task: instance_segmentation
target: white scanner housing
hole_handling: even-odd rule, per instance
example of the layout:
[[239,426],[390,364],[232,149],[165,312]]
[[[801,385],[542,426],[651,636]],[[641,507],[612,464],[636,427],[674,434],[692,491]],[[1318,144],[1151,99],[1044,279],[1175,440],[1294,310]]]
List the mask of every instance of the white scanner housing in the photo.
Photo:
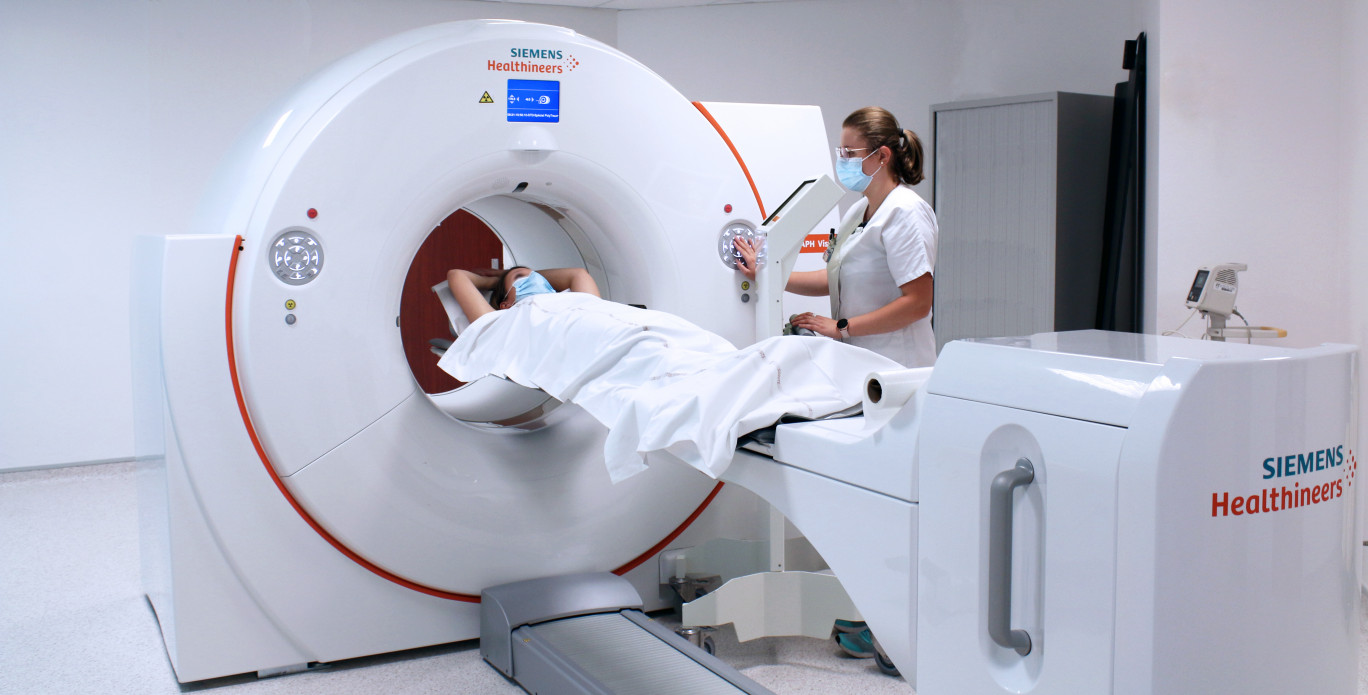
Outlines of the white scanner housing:
[[[250,671],[262,672],[477,637],[479,591],[494,584],[567,573],[616,571],[629,575],[652,607],[664,606],[649,560],[673,538],[712,498],[718,483],[682,466],[656,465],[620,485],[611,484],[602,461],[603,428],[576,408],[556,408],[554,425],[532,430],[487,425],[513,418],[481,382],[430,399],[417,385],[402,350],[398,324],[404,275],[429,231],[462,208],[491,226],[518,265],[586,267],[608,299],[674,313],[743,345],[754,340],[754,306],[716,250],[726,228],[760,225],[766,198],[776,204],[802,181],[832,174],[824,126],[816,107],[693,104],[657,75],[617,50],[563,28],[491,19],[432,26],[392,37],[330,66],[281,99],[244,135],[213,184],[191,234],[141,240],[137,251],[138,451],[144,464],[144,580],[178,678],[184,682]],[[705,527],[753,538],[743,514]],[[479,409],[465,423],[452,416]]]

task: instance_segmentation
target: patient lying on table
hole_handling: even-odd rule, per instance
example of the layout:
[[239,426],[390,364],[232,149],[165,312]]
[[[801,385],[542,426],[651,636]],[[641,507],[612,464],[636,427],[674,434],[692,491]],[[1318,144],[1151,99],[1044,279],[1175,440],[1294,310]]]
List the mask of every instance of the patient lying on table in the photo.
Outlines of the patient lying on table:
[[[570,291],[585,293],[596,297],[600,296],[597,285],[590,274],[583,268],[558,268],[535,271],[525,266],[513,266],[494,276],[481,275],[467,270],[455,269],[448,271],[447,281],[452,294],[471,324],[482,316],[493,311],[506,309],[514,305],[517,301],[537,294]],[[490,292],[490,297],[486,299],[484,292]]]
[[[577,404],[609,429],[604,456],[614,483],[646,469],[646,454],[668,454],[716,478],[731,462],[738,437],[773,424],[786,414],[815,419],[860,403],[864,377],[871,372],[899,369],[899,364],[868,351],[823,337],[788,336],[768,339],[739,349],[725,339],[674,315],[601,300],[592,279],[582,268],[535,272],[525,269],[512,269],[500,278],[485,278],[466,271],[451,271],[452,292],[472,323],[438,362],[440,367],[464,382],[492,374],[543,391],[562,401]],[[494,302],[484,300],[480,286],[495,290]]]

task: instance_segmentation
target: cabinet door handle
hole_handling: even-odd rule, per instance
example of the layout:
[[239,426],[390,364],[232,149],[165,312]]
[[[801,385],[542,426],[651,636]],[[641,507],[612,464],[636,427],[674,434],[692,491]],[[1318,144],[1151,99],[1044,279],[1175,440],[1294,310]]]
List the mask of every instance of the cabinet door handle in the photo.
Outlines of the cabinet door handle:
[[1032,650],[1032,639],[1026,630],[1010,628],[1012,584],[1013,494],[1016,488],[1030,484],[1034,478],[1034,468],[1028,459],[1020,458],[1012,470],[1003,471],[994,477],[990,490],[990,506],[988,564],[988,604],[987,619],[989,636],[1000,646],[1013,649],[1024,657]]

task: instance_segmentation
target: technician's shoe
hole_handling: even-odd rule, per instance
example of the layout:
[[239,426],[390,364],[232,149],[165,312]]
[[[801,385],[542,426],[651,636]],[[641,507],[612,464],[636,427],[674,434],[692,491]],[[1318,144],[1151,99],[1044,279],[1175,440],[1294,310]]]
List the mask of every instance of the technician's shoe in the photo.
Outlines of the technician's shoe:
[[844,653],[855,658],[871,658],[875,656],[875,649],[871,632],[867,628],[855,633],[841,633],[836,636],[837,643]]
[[851,621],[840,619],[834,621],[834,629],[839,633],[857,633],[867,628],[867,624],[863,621]]

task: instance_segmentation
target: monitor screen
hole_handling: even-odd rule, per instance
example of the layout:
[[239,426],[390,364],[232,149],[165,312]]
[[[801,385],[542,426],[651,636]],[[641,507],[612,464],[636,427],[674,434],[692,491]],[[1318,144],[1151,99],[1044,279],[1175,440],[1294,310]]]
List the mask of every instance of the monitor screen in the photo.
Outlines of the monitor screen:
[[1187,298],[1187,303],[1193,303],[1199,301],[1202,295],[1205,283],[1210,272],[1206,269],[1200,269],[1197,273]]
[[789,205],[796,200],[800,193],[816,182],[816,179],[811,179],[803,182],[763,221],[762,226],[766,226],[771,224],[779,219]]
[[507,122],[533,122],[558,123],[560,116],[560,81],[509,79],[507,85],[508,93]]

